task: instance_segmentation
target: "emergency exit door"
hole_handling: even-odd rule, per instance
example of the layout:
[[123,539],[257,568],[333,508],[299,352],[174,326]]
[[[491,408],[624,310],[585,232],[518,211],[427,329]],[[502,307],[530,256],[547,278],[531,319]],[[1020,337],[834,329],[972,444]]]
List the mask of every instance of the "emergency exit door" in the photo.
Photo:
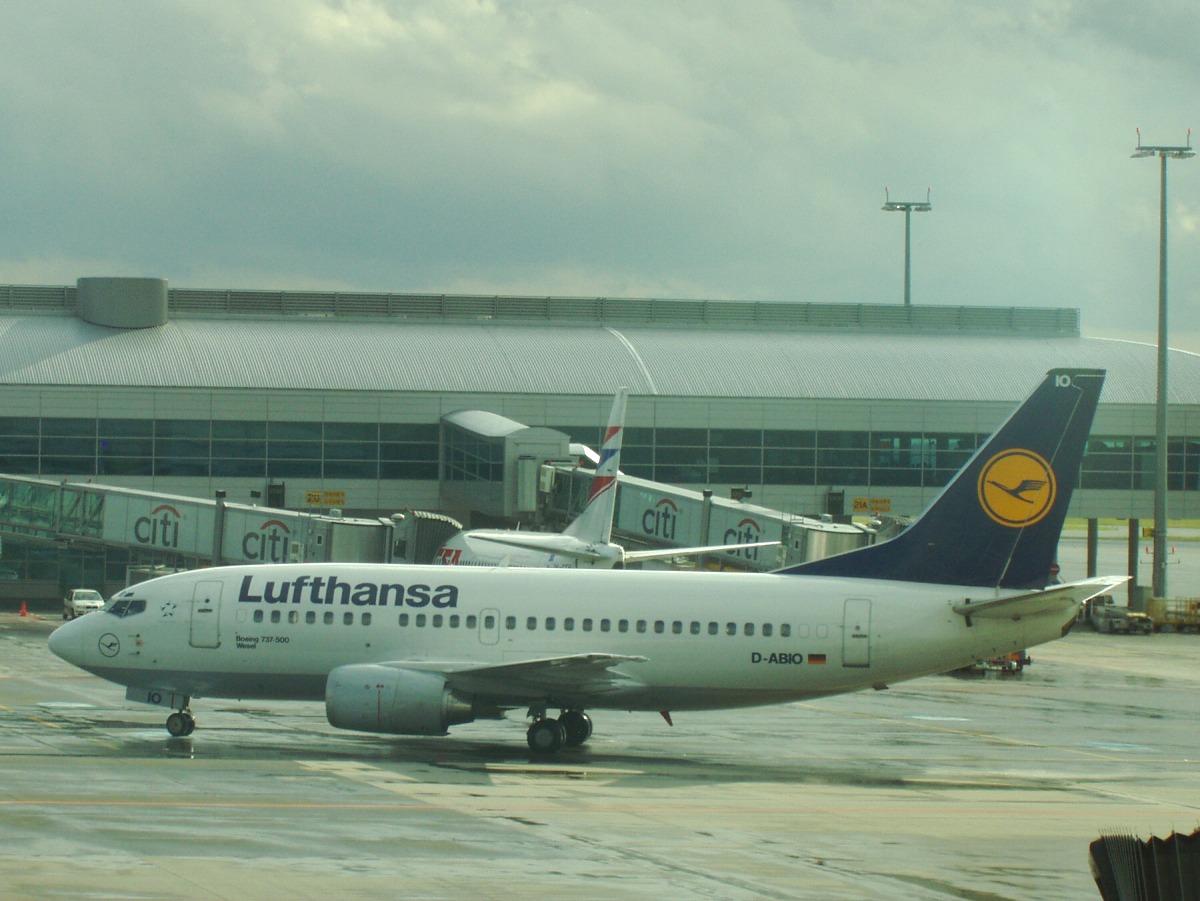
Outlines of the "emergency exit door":
[[495,645],[499,642],[500,634],[500,616],[499,611],[493,608],[488,608],[480,611],[479,626],[479,641],[485,645]]
[[871,599],[851,599],[845,600],[844,609],[843,652],[843,667],[869,667],[871,662]]

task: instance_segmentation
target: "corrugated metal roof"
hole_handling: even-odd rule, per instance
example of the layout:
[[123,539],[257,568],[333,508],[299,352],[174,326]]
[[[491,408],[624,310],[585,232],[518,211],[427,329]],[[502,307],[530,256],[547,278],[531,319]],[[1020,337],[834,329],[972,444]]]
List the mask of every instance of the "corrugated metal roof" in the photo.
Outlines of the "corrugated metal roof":
[[[786,398],[888,398],[911,400],[1013,401],[1024,397],[1050,367],[1075,366],[1107,369],[1104,403],[1153,404],[1157,350],[1151,345],[1093,338],[812,331],[729,330],[632,325],[499,324],[492,322],[280,318],[178,319],[160,327],[126,330],[93,325],[68,315],[4,315],[0,317],[0,384],[173,387],[592,395],[609,393],[624,384],[633,395]],[[1200,404],[1200,355],[1175,350],[1171,355],[1171,404]]]

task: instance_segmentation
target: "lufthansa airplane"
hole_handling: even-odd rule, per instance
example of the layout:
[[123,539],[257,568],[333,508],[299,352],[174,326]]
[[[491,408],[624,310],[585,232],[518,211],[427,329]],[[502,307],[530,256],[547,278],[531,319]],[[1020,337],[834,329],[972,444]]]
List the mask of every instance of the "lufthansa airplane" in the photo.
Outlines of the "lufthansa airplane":
[[1124,578],[1094,578],[1071,584],[1051,584],[1051,567],[1103,382],[1102,370],[1053,370],[907,530],[890,541],[770,573],[718,574],[693,572],[415,566],[338,563],[232,566],[168,575],[121,590],[101,612],[63,624],[48,639],[55,655],[127,689],[126,699],[172,708],[166,727],[173,736],[189,735],[196,724],[188,705],[196,698],[324,700],[328,719],[336,727],[386,734],[441,735],[454,725],[524,707],[529,710],[528,745],[537,753],[583,744],[592,732],[588,710],[659,711],[669,724],[672,712],[774,704],[828,696],[943,672],[1059,638],[1070,627],[1080,603],[1123,582]]
[[622,386],[615,395],[588,499],[583,511],[560,533],[476,529],[459,532],[439,549],[434,562],[443,565],[504,566],[566,568],[621,568],[630,563],[776,545],[779,541],[631,551],[611,541],[623,431],[628,390]]

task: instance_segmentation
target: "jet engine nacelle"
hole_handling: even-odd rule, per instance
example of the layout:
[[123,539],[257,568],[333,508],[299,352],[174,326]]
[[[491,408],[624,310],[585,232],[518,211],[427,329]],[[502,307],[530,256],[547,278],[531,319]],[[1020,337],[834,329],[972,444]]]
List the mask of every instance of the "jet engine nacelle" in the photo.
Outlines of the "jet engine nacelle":
[[339,666],[329,674],[326,686],[326,709],[328,721],[337,728],[380,733],[414,735],[445,735],[449,726],[473,721],[474,717],[470,700],[452,690],[440,675],[371,664]]

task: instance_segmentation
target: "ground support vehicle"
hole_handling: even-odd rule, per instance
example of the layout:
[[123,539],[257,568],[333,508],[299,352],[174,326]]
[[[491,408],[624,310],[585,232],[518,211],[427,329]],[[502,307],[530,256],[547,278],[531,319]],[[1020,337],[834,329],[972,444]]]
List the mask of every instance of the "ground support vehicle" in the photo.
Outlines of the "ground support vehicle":
[[1102,595],[1092,599],[1086,604],[1087,620],[1097,632],[1132,634],[1149,634],[1153,629],[1153,623],[1150,616],[1144,613],[1129,610],[1126,606],[1117,605],[1111,595]]
[[1147,602],[1147,613],[1152,622],[1153,630],[1157,632],[1165,628],[1180,632],[1200,632],[1200,599],[1174,599],[1152,598]]

